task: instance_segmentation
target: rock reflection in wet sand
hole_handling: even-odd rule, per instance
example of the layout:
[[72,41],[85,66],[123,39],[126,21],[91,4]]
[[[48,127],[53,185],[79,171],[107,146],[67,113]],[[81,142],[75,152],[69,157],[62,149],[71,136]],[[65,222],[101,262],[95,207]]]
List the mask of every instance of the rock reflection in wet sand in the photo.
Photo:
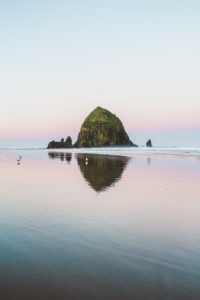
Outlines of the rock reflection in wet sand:
[[[118,181],[119,181],[122,176],[123,172],[127,165],[130,159],[129,157],[111,155],[93,154],[86,154],[80,153],[76,155],[77,163],[84,178],[91,188],[95,190],[96,192],[100,192],[104,191],[109,187],[114,185]],[[72,159],[72,153],[56,152],[49,152],[48,154],[51,159],[60,159],[61,161],[65,161],[70,162]]]
[[121,156],[108,155],[92,154],[77,154],[76,156],[79,167],[82,174],[89,185],[91,187],[97,192],[105,191],[109,187],[115,184],[121,178],[122,174],[128,163],[130,158]]
[[68,162],[70,162],[72,158],[72,153],[55,152],[54,152],[49,152],[48,154],[49,158],[54,159],[60,159],[61,161],[65,161],[64,160]]

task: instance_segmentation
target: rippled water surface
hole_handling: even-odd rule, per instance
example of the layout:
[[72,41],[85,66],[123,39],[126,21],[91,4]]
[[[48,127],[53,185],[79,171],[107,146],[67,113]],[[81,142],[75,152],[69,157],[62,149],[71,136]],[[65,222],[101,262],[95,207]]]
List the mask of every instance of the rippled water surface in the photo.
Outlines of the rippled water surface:
[[191,159],[187,159],[189,153],[184,153],[179,160],[176,154],[166,156],[161,153],[156,157],[149,152],[139,157],[129,149],[118,154],[116,149],[108,153],[82,153],[43,150],[31,151],[24,150],[0,151],[0,280],[0,299],[110,299],[200,299],[200,161],[198,155],[190,154]]

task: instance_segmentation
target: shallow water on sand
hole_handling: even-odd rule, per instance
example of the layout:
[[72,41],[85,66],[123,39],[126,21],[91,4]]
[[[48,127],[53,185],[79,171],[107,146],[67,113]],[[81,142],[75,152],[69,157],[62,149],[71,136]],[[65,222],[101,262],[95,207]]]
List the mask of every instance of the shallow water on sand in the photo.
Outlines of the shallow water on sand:
[[[136,157],[92,154],[59,152],[42,150],[34,151],[2,151],[0,153],[0,267],[0,299],[134,299],[199,299],[200,291],[200,182],[200,161],[174,158]],[[23,156],[18,163],[19,156]]]

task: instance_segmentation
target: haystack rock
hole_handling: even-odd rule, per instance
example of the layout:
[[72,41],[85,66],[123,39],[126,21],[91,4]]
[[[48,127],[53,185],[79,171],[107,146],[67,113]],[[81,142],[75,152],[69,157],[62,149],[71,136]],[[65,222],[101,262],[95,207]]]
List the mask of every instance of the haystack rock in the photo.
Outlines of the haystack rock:
[[91,112],[85,120],[81,127],[76,144],[75,142],[74,147],[80,148],[81,147],[91,147],[112,146],[133,146],[138,147],[131,142],[126,132],[122,123],[118,117],[107,110],[100,107],[98,107]]

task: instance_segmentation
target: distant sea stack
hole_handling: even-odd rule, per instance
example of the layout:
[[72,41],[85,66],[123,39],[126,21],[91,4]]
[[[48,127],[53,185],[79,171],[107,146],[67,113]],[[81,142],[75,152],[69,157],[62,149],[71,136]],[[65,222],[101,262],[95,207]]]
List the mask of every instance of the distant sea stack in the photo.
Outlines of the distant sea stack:
[[49,143],[47,148],[49,149],[62,148],[72,148],[72,140],[70,136],[68,136],[65,141],[63,138],[59,141],[61,142],[56,141],[52,141]]
[[146,147],[152,147],[152,143],[150,139],[146,142]]
[[78,148],[85,147],[92,147],[113,146],[133,146],[137,147],[137,145],[133,144],[130,140],[126,132],[122,123],[118,117],[107,110],[100,107],[98,107],[91,112],[85,120],[81,127],[78,137],[77,141],[75,142],[74,147]]

